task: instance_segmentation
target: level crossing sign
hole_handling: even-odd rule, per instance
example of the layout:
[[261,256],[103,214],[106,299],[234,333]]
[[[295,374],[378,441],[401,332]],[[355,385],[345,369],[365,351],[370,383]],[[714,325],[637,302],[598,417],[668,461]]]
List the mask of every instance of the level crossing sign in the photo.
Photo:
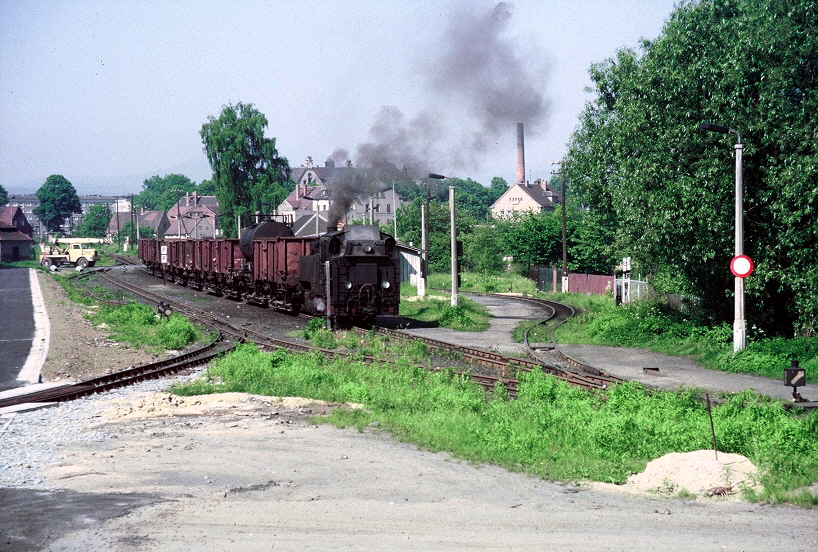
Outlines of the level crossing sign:
[[745,278],[753,272],[754,266],[753,262],[750,257],[743,255],[737,255],[732,260],[730,266],[731,271],[736,277]]

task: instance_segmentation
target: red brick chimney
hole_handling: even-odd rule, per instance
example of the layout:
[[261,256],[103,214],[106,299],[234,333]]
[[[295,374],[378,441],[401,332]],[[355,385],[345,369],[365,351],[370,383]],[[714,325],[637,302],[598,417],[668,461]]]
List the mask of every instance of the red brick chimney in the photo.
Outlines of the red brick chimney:
[[523,123],[517,123],[517,169],[516,180],[518,184],[525,184],[525,170],[524,147],[524,127]]

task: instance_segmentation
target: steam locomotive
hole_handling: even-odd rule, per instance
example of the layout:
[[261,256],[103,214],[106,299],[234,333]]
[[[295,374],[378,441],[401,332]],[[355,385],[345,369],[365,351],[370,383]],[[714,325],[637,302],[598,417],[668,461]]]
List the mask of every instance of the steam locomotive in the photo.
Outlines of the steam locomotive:
[[277,220],[264,220],[245,229],[239,239],[140,239],[138,246],[138,255],[150,273],[196,289],[295,314],[303,312],[328,318],[334,327],[344,327],[352,324],[369,323],[379,314],[393,315],[398,313],[400,293],[400,271],[395,239],[373,225],[356,225],[330,229],[322,236],[294,237],[290,224]]

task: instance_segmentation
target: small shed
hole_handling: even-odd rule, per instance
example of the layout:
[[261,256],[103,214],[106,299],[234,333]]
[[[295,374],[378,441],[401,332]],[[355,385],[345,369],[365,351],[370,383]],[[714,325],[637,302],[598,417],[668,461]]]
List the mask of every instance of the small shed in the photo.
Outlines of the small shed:
[[4,222],[0,222],[0,261],[5,262],[12,262],[35,259],[32,249],[33,239],[18,230],[16,226]]
[[421,276],[422,256],[422,250],[404,243],[398,242],[397,249],[400,259],[400,278],[401,282],[407,282],[412,285],[417,286]]

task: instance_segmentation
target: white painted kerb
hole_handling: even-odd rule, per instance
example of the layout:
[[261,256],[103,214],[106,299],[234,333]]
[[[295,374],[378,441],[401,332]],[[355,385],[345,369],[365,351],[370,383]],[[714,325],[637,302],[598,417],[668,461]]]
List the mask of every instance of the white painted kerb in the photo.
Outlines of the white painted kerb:
[[21,383],[33,384],[38,382],[41,370],[46,358],[49,346],[50,334],[50,324],[35,269],[29,269],[30,285],[34,315],[35,330],[30,351],[26,362],[17,378]]

